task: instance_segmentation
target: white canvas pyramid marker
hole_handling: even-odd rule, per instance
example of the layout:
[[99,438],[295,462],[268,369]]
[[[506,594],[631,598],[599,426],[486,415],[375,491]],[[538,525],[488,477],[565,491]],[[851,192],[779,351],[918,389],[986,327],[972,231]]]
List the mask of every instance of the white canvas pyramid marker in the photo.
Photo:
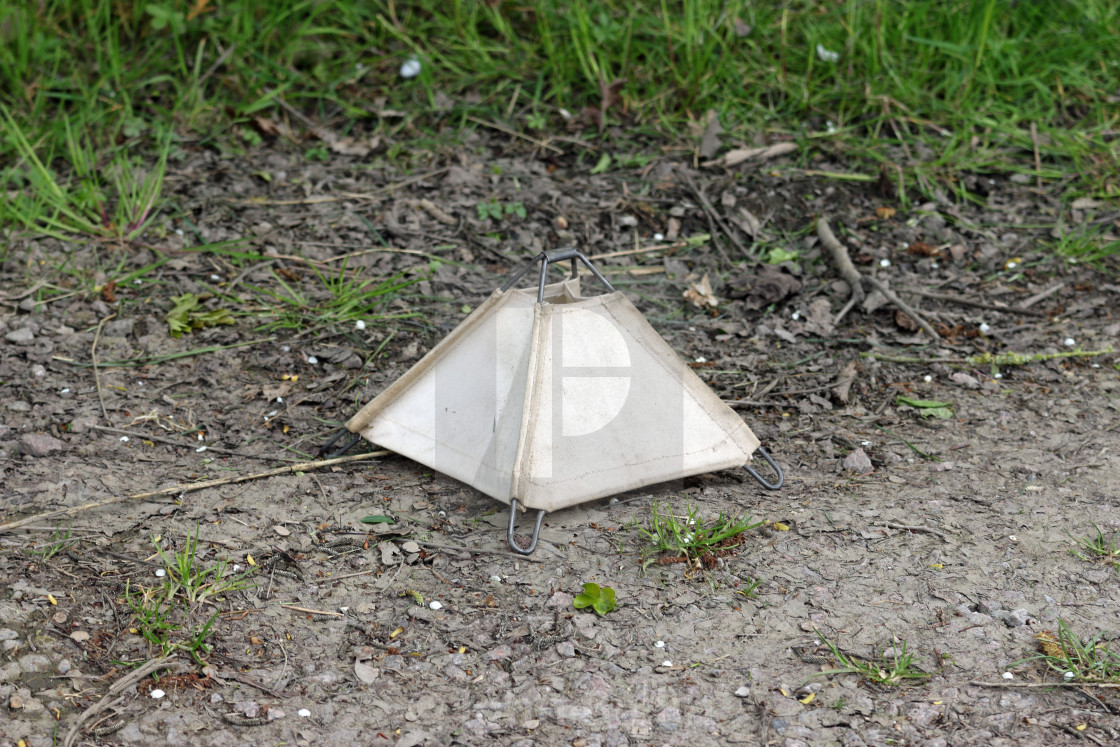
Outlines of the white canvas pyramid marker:
[[[468,484],[511,507],[509,540],[515,551],[532,552],[537,539],[525,550],[513,543],[513,518],[517,505],[538,510],[537,530],[544,513],[639,487],[746,464],[760,443],[741,418],[697,377],[620,291],[583,298],[573,262],[580,258],[609,289],[609,285],[580,253],[571,250],[541,254],[541,283],[536,290],[512,290],[505,288],[498,290],[412,368],[352,417],[345,429]],[[543,284],[548,264],[572,258],[573,278],[559,283]]]

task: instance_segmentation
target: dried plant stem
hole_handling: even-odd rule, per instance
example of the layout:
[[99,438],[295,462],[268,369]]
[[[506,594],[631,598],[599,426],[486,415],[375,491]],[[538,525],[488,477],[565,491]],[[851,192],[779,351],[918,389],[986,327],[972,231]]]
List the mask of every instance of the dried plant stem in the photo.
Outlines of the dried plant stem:
[[232,483],[239,483],[288,473],[305,472],[325,467],[389,455],[389,451],[379,451],[317,461],[298,463],[256,474],[241,476],[233,476],[194,483],[182,484],[158,490],[118,496],[63,509],[54,510],[0,525],[0,534],[59,515],[73,515],[92,509],[123,502],[161,496],[180,494]]
[[817,222],[817,233],[822,243],[828,251],[841,276],[849,284],[852,295],[844,309],[834,320],[834,324],[838,323],[854,305],[853,301],[861,302],[865,300],[866,294],[864,283],[874,288],[911,319],[923,331],[934,339],[940,338],[935,329],[914,309],[904,302],[884,283],[875,277],[862,275],[854,266],[846,248],[836,237],[829,226],[825,216],[821,216]]

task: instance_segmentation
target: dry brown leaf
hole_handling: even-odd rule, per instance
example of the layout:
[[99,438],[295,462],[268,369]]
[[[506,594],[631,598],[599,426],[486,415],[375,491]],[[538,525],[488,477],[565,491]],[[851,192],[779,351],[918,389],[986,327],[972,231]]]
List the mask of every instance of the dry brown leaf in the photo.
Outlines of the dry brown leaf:
[[850,389],[858,373],[858,365],[856,361],[852,360],[844,366],[837,378],[833,390],[840,402],[846,404],[850,401]]
[[683,294],[684,299],[693,305],[701,309],[718,307],[720,301],[716,297],[711,286],[709,277],[706,273],[703,277],[698,280],[693,280]]

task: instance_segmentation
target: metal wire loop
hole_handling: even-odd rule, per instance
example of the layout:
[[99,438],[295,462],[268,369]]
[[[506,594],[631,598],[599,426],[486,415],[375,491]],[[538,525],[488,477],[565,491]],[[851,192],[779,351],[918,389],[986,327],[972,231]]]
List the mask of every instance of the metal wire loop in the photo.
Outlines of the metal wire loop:
[[515,552],[524,555],[531,555],[535,550],[539,540],[539,535],[544,516],[547,512],[544,510],[538,510],[534,528],[530,543],[526,548],[523,548],[516,543],[515,536],[515,527],[517,512],[517,499],[511,499],[510,503],[509,520],[507,534],[507,542],[510,548]]
[[766,480],[754,469],[749,464],[744,465],[744,469],[764,487],[768,489],[775,490],[781,488],[784,483],[784,474],[782,470],[779,466],[763,447],[759,446],[757,451],[770,466],[774,471],[777,477],[776,483],[771,483]]

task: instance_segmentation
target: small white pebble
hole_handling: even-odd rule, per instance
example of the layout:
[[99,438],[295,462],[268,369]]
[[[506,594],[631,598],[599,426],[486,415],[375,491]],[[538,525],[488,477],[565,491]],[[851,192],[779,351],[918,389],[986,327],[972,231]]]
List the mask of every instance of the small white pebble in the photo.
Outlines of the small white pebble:
[[70,388],[64,388],[59,392],[62,393],[68,393],[71,391]]
[[885,268],[891,266],[891,261],[888,259],[883,258],[885,259],[880,260],[880,266]]
[[316,356],[310,356],[307,358],[307,362],[312,365],[316,365],[318,362],[318,360]]
[[801,314],[800,310],[793,312],[792,316],[791,317],[794,321],[799,320]]
[[309,709],[304,708],[297,711],[297,715],[302,718],[306,718],[310,717],[311,713]]
[[199,447],[195,450],[196,452],[197,453],[201,453],[207,450],[208,446],[204,445]]
[[1010,535],[1009,538],[1010,541],[1018,541],[1018,537],[1015,535]]
[[1005,266],[1007,270],[1008,269],[1013,269],[1017,267],[1018,263],[1014,261],[1008,261]]
[[166,576],[166,570],[164,569],[158,569],[155,571],[155,575],[162,578],[162,577]]
[[672,667],[672,663],[670,660],[666,660],[662,662],[661,666],[666,667]]
[[209,278],[213,281],[220,281],[221,277],[220,276],[216,274],[212,274]]
[[979,326],[979,331],[985,334],[989,332],[991,328],[987,323],[981,323]]
[[234,564],[233,567],[233,572],[238,572],[241,570],[241,566],[238,564]]
[[660,241],[664,240],[664,235],[660,233],[655,233],[652,238],[656,241]]
[[138,285],[142,284],[142,280],[138,278],[134,280],[134,284]]
[[1002,674],[1002,678],[1006,680],[1010,680],[1014,679],[1014,675],[1010,672],[1005,672]]
[[285,345],[281,347],[282,352],[290,352],[290,346],[286,345]]
[[280,395],[276,398],[276,402],[279,403],[283,403],[283,399]]
[[493,575],[489,578],[491,582],[500,583],[502,579],[501,578],[501,577],[497,575]]
[[1066,338],[1063,340],[1063,344],[1068,347],[1072,347],[1076,344],[1075,340],[1072,338]]
[[268,418],[274,417],[278,414],[278,410],[273,410],[266,416],[266,420]]
[[175,233],[180,236],[184,236],[184,231],[181,229],[177,229],[176,228]]
[[926,383],[931,383],[933,379],[931,375],[925,375],[922,380]]
[[358,330],[363,330],[367,327],[366,326],[365,322],[362,320],[357,320],[355,324],[355,328]]
[[349,608],[348,606],[341,606],[343,607],[339,607],[339,611],[343,613],[344,614],[348,612]]
[[415,57],[411,57],[402,64],[400,70],[400,75],[402,78],[409,79],[417,77],[420,73],[422,68],[420,61]]
[[127,442],[129,441],[129,437],[127,436],[121,436],[120,439],[121,442]]
[[1076,676],[1074,672],[1070,671],[1068,671],[1063,674],[1063,678],[1067,681],[1072,680]]
[[936,262],[931,262],[931,269],[937,269],[939,268],[939,264]]
[[165,692],[160,689],[153,689],[150,693],[150,697],[154,699],[160,699],[165,696]]
[[700,356],[695,359],[696,364],[697,363],[703,363],[707,362],[705,357],[701,356]]
[[564,108],[559,108],[559,114],[566,120],[571,120],[572,116],[571,112]]
[[865,441],[861,441],[861,445],[864,446],[870,446],[871,444],[871,442],[866,440]]
[[442,609],[443,605],[437,601],[432,601],[428,606],[433,610],[437,610]]
[[654,643],[655,647],[659,648],[663,648],[665,645],[664,641],[660,640],[659,640]]
[[1003,377],[1002,373],[997,372],[997,373],[994,374],[994,378],[997,379],[1002,379]]

